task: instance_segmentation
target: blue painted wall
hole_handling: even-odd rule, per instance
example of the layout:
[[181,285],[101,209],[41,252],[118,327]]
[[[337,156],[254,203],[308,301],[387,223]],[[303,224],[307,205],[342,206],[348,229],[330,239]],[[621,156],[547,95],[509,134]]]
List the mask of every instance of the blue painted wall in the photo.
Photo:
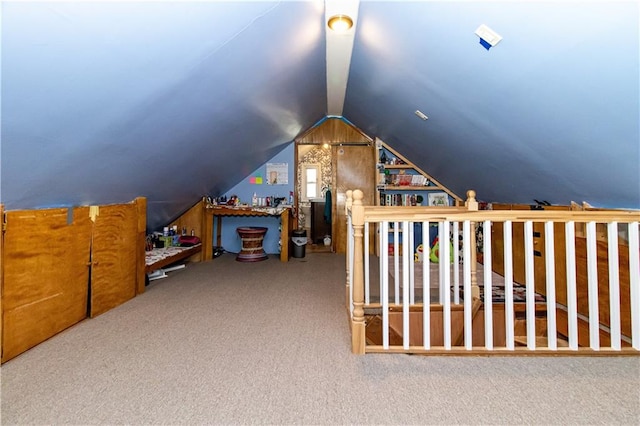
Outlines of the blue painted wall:
[[[224,194],[228,197],[235,195],[239,197],[242,203],[251,204],[254,192],[258,197],[288,197],[294,186],[294,143],[290,143],[287,147],[243,179],[243,180]],[[222,240],[222,246],[228,252],[238,253],[241,249],[241,241],[236,231],[236,227],[251,226],[268,227],[264,242],[264,249],[269,254],[279,254],[280,217],[223,217]],[[288,184],[266,185],[266,163],[288,163]],[[252,177],[263,177],[263,184],[250,183]]]

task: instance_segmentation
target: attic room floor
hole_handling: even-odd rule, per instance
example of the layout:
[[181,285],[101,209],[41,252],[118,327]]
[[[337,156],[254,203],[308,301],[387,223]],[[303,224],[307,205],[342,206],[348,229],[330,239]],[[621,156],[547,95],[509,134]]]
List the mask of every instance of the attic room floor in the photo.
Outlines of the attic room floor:
[[307,244],[306,248],[306,252],[311,253],[331,253],[332,251],[331,247],[318,244]]

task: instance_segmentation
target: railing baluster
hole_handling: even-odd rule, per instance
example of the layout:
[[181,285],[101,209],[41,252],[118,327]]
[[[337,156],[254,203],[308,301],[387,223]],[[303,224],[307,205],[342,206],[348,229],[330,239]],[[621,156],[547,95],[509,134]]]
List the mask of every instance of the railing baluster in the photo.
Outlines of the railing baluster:
[[513,290],[513,270],[512,247],[512,221],[504,221],[504,266],[505,296],[505,321],[506,343],[506,348],[512,350],[515,348],[514,335],[514,313]]
[[[452,222],[453,238],[453,256],[454,260],[453,265],[453,298],[454,304],[460,304],[459,288],[460,284],[459,267],[458,258],[459,260],[459,222]],[[465,295],[466,298],[466,292]]]
[[423,343],[424,349],[430,349],[430,330],[431,326],[430,321],[430,306],[431,300],[430,293],[430,263],[429,258],[427,255],[426,248],[429,247],[429,222],[422,222],[422,229],[423,254],[422,258],[423,278],[423,337]]
[[409,287],[410,303],[415,305],[415,278],[414,245],[414,226],[413,222],[410,222],[410,226],[408,226],[408,233],[409,245],[410,251],[407,257],[409,264]]
[[[383,224],[386,222],[382,221],[378,223],[378,250],[379,256],[378,260],[379,266],[379,281],[378,279],[379,293],[378,291],[379,298],[378,302],[381,302],[381,298],[383,285],[383,277],[388,276],[388,263],[384,264],[388,261],[388,254],[385,258],[385,251],[383,249],[385,242],[383,230]],[[388,240],[388,234],[387,237]]]
[[535,304],[535,284],[533,251],[533,223],[527,220],[524,224],[525,256],[525,281],[526,303],[526,316],[527,348],[530,350],[535,350],[536,344]]
[[599,317],[598,294],[597,259],[596,223],[592,221],[587,223],[586,229],[587,245],[587,264],[588,286],[589,324],[590,347],[594,350],[599,350],[600,346],[599,331]]
[[629,246],[630,287],[631,324],[632,333],[632,347],[637,350],[640,350],[640,265],[639,252],[640,248],[639,237],[639,223],[636,221],[628,224]]
[[621,333],[620,302],[619,260],[618,245],[618,222],[611,222],[607,224],[608,244],[608,258],[609,280],[609,292],[610,328],[610,345],[612,349],[621,350]]
[[[439,277],[439,290],[438,299],[440,304],[443,305],[444,303],[444,297],[445,293],[444,286],[444,274],[442,266],[442,262],[439,261],[438,267]],[[442,242],[442,235],[444,235],[443,226],[443,222],[438,222],[438,232],[437,236],[440,247],[442,245],[441,240]],[[441,248],[439,252],[441,259],[441,252],[442,254]]]
[[484,314],[485,336],[485,347],[491,351],[493,348],[493,313],[492,309],[493,305],[492,296],[492,263],[491,240],[491,231],[492,221],[486,220],[483,227],[483,246],[484,280]]
[[399,295],[399,282],[400,278],[399,261],[399,243],[399,222],[394,222],[394,251],[393,249],[394,257],[394,296],[396,305],[400,304]]
[[407,240],[409,236],[409,222],[403,220],[402,225],[404,241],[403,248],[403,272],[402,295],[403,306],[402,310],[403,316],[403,347],[405,350],[409,350],[410,333],[409,326],[410,308],[409,291],[410,283],[408,271],[410,267],[409,264],[409,253],[412,252],[412,247]]
[[382,266],[383,264],[383,273],[381,277],[381,289],[382,319],[382,332],[383,348],[387,351],[389,348],[389,270],[388,272],[389,264],[388,239],[389,239],[389,221],[382,221],[381,238],[384,250],[381,251],[381,256],[383,259]]
[[[470,221],[466,220],[463,223],[463,270],[464,312],[464,341],[465,349],[470,350],[472,349],[472,325],[473,317],[472,306],[473,306],[471,286],[471,225]],[[458,257],[454,257],[454,270],[458,270],[457,261]],[[456,248],[458,240],[454,238],[454,246]],[[457,285],[454,290],[455,294],[458,292]]]
[[554,223],[548,220],[545,224],[545,248],[546,294],[547,318],[547,327],[548,345],[549,349],[557,350],[557,332],[556,309],[555,267],[554,232]]
[[567,305],[569,344],[570,349],[574,350],[578,350],[577,305],[576,272],[575,243],[575,225],[573,221],[568,221],[565,225],[565,238],[566,260],[567,290]]
[[370,273],[369,269],[370,265],[369,248],[369,222],[365,222],[364,227],[364,264],[365,294],[365,305],[368,305],[370,302]]
[[450,222],[445,220],[442,224],[442,232],[439,236],[439,261],[441,273],[443,277],[442,289],[443,307],[444,343],[445,349],[450,350],[452,345],[451,320],[451,308],[450,265],[450,241],[449,237],[450,233]]

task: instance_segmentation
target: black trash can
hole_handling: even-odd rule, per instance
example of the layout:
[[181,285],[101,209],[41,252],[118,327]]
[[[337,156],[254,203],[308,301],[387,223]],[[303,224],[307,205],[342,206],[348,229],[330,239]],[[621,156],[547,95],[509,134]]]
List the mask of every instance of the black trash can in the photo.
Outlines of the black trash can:
[[307,243],[306,230],[302,229],[292,230],[292,243],[293,247],[292,256],[294,258],[305,258],[306,245]]

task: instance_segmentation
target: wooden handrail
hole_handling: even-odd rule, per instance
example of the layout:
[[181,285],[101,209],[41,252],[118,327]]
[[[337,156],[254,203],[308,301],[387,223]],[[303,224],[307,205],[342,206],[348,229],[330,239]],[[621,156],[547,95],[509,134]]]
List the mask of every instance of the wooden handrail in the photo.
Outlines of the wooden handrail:
[[604,223],[613,222],[629,223],[640,222],[640,211],[533,211],[511,210],[493,210],[471,211],[454,207],[434,209],[427,207],[373,207],[365,206],[364,211],[364,220],[369,222],[394,221],[412,221],[416,222],[425,221],[435,222],[450,221],[465,221],[480,222],[486,220],[497,222],[511,221],[516,222],[524,222],[528,221],[539,222],[551,221],[556,222],[577,222],[581,223],[592,222]]

